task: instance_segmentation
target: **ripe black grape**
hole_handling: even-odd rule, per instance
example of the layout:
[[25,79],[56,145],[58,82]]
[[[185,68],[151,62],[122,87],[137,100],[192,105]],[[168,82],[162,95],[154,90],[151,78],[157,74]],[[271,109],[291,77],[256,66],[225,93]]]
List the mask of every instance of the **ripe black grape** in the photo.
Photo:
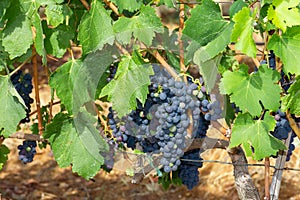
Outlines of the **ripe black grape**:
[[287,154],[286,161],[289,161],[292,154],[292,152],[295,148],[294,144],[292,144],[294,140],[294,137],[296,137],[296,135],[292,130],[292,128],[290,126],[289,122],[286,117],[286,114],[280,110],[278,110],[275,115],[274,118],[276,121],[276,126],[273,132],[271,132],[273,136],[280,140],[286,140],[288,137],[289,132],[293,132],[292,133]]
[[199,173],[198,168],[200,168],[203,166],[202,159],[200,156],[200,150],[196,150],[189,151],[185,153],[183,157],[180,159],[182,160],[181,163],[179,170],[179,178],[181,178],[183,184],[190,190],[192,189],[199,184]]
[[27,141],[23,141],[23,144],[18,146],[19,154],[19,160],[21,160],[24,164],[32,162],[35,154],[36,154],[36,148],[37,144],[36,141],[31,141],[25,140]]
[[15,88],[22,98],[27,108],[25,109],[26,113],[26,117],[19,122],[21,123],[25,123],[30,121],[31,103],[33,103],[33,99],[30,97],[30,93],[31,93],[33,88],[32,81],[32,77],[29,73],[23,74],[21,70],[20,70],[13,74],[10,79]]

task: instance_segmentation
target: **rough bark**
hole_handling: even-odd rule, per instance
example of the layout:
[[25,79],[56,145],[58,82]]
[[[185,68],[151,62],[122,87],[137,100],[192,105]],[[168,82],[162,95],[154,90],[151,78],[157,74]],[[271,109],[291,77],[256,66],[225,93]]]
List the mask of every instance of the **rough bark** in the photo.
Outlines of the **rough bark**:
[[260,198],[257,188],[254,185],[251,177],[249,173],[247,164],[247,160],[243,151],[241,147],[237,147],[229,150],[228,153],[232,161],[234,167],[234,171],[235,183],[239,198],[243,200],[259,200]]

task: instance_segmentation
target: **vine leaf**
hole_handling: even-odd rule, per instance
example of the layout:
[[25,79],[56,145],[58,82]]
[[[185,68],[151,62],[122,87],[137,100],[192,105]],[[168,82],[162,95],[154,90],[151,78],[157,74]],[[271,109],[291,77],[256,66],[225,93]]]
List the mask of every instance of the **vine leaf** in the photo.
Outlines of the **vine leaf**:
[[96,175],[104,161],[104,159],[99,152],[104,152],[108,151],[108,147],[104,139],[100,137],[99,132],[93,125],[97,120],[92,116],[86,111],[87,110],[82,109],[75,118],[71,118],[66,114],[60,113],[56,115],[51,123],[47,125],[43,137],[49,139],[51,146],[55,159],[60,167],[67,167],[72,165],[72,171],[77,173],[86,179],[89,179]]
[[[288,0],[290,1],[282,0],[276,0],[272,1],[272,5],[269,6],[268,13],[268,19],[272,21],[276,27],[280,28],[284,33],[287,29],[287,27],[291,27],[293,26],[300,25],[300,15],[299,10],[297,7],[299,3],[299,0]],[[275,10],[274,8],[275,5]]]
[[[75,107],[79,107],[83,104],[79,105],[79,104],[76,105],[74,101],[76,100],[73,93],[78,92],[80,92],[82,98],[87,97],[86,92],[83,88],[79,89],[79,87],[77,87],[75,91],[74,89],[75,81],[79,79],[76,78],[81,76],[79,72],[82,65],[82,61],[80,60],[72,60],[68,62],[59,67],[50,77],[50,79],[49,83],[50,87],[55,89],[58,97],[61,99],[61,103],[65,106],[69,113],[73,113]],[[85,81],[83,79],[82,82],[76,84],[81,84]],[[84,100],[88,101],[88,98]]]
[[121,61],[118,66],[118,70],[115,76],[115,78],[104,87],[101,92],[100,97],[108,96],[108,100],[112,102],[113,109],[117,112],[119,117],[121,117],[127,114],[132,110],[136,108],[137,103],[136,98],[143,104],[145,103],[148,92],[148,85],[150,84],[150,80],[149,76],[154,74],[152,67],[148,64],[146,64],[137,59],[137,55],[134,54],[133,57],[123,57]]
[[116,49],[107,47],[100,51],[100,50],[94,52],[87,55],[84,60],[72,60],[66,63],[61,66],[50,76],[49,85],[56,90],[57,95],[61,100],[62,104],[64,104],[68,112],[75,114],[78,112],[80,107],[87,102],[93,101],[96,97],[97,90],[97,85],[108,66],[113,62],[113,55],[118,55]]
[[63,5],[55,5],[51,4],[47,6],[45,10],[45,13],[47,17],[47,23],[53,27],[55,28],[56,27],[63,23],[66,17],[66,16],[70,16],[71,14],[67,6]]
[[117,5],[117,6],[121,13],[122,12],[124,11],[122,10],[127,10],[131,12],[135,11],[139,9],[140,9],[140,8],[143,3],[141,0],[132,0],[128,1],[120,0],[111,0],[111,2],[112,2]]
[[158,6],[162,5],[166,5],[168,8],[172,8],[176,7],[176,2],[173,0],[159,0],[159,2]]
[[8,155],[10,151],[9,150],[6,146],[2,144],[1,146],[0,144],[0,170],[1,170],[8,159]]
[[4,47],[5,51],[9,53],[10,60],[11,59],[13,59],[26,53],[30,46],[33,42],[32,35],[31,24],[30,20],[26,17],[26,15],[21,12],[15,11],[11,11],[13,9],[11,8],[7,10],[9,10],[10,12],[14,12],[14,17],[9,19],[4,29],[3,28],[2,40],[2,44]]
[[225,29],[220,30],[219,34],[216,38],[211,41],[206,45],[202,47],[198,47],[200,48],[195,52],[194,56],[194,60],[195,64],[199,64],[199,62],[205,62],[213,58],[225,49],[230,42],[230,35],[232,34],[233,24],[234,23],[229,23],[223,28]]
[[274,84],[279,80],[280,76],[278,72],[274,70],[267,68],[267,66],[261,66],[257,73],[253,73],[249,75],[247,71],[248,67],[244,65],[240,66],[247,68],[243,70],[229,71],[223,72],[223,77],[221,80],[220,89],[221,93],[230,95],[231,102],[235,102],[238,107],[245,112],[249,112],[253,116],[260,116],[262,109],[261,104],[267,109],[275,111],[280,107],[280,93],[281,91],[279,85]]
[[273,50],[276,55],[281,59],[284,65],[283,70],[288,74],[287,72],[298,75],[300,74],[300,59],[299,55],[300,49],[300,26],[294,26],[296,27],[288,28],[287,31],[280,36],[276,34],[272,35],[272,36],[269,41],[268,45],[268,49]]
[[102,5],[102,3],[97,0],[93,0],[90,11],[85,14],[82,18],[81,22],[79,26],[78,40],[80,41],[82,45],[83,53],[85,55],[90,52],[94,51],[98,49],[102,49],[104,45],[108,43],[112,45],[114,41],[114,35],[112,25],[112,20],[109,14]]
[[247,7],[247,4],[242,0],[237,0],[239,1],[235,1],[230,7],[229,12],[230,18],[233,18],[234,15],[239,12],[242,8]]
[[43,30],[40,17],[37,13],[35,13],[32,18],[32,24],[35,28],[36,31],[36,35],[34,39],[34,42],[37,53],[43,57],[43,59],[42,60],[44,65],[46,65],[47,61],[46,53],[44,43],[44,38]]
[[255,42],[252,36],[253,34],[253,17],[251,17],[250,12],[250,8],[247,7],[243,7],[239,12],[234,15],[233,20],[235,22],[233,31],[231,36],[231,40],[232,42],[236,42],[235,47],[238,50],[252,57],[256,57],[256,53],[257,51],[256,47]]
[[200,55],[200,51],[196,51],[196,52],[194,55],[194,61],[199,67],[199,71],[203,78],[206,86],[207,91],[210,92],[213,87],[215,86],[217,78],[218,71],[218,67],[220,63],[221,59],[222,56],[219,55],[212,59],[203,62],[199,59]]
[[156,15],[155,11],[152,7],[148,6],[143,6],[140,11],[140,14],[131,18],[121,17],[116,22],[113,27],[117,40],[124,44],[129,44],[131,41],[132,35],[139,40],[149,46],[152,44],[153,37],[155,36],[155,33],[162,33],[163,31],[163,27],[159,17]]
[[70,39],[71,41],[74,37],[74,30],[69,26],[64,25],[66,24],[62,24],[57,27],[53,29],[46,27],[46,23],[43,23],[43,29],[44,27],[46,37],[44,43],[45,41],[45,48],[48,54],[51,54],[55,56],[55,57],[62,58],[65,53],[67,48],[70,47]]
[[[0,109],[0,115],[4,117],[0,117],[0,129],[2,129],[0,133],[0,135],[3,135],[4,137],[8,137],[17,130],[16,129],[16,128],[21,120],[26,117],[25,107],[26,107],[21,97],[15,89],[13,85],[11,83],[8,76],[0,76],[0,102],[1,100]],[[8,116],[9,114],[9,120],[5,117],[3,116]]]
[[220,9],[219,5],[211,0],[204,0],[201,5],[196,6],[195,8],[191,10],[191,17],[186,21],[184,30],[183,31],[184,36],[197,42],[200,46],[204,46],[213,40],[219,37],[217,36],[223,35],[222,37],[227,37],[223,33],[226,27],[229,23],[223,19]]
[[251,115],[249,113],[239,114],[235,120],[234,125],[232,129],[232,133],[229,147],[232,148],[242,144],[246,152],[247,156],[252,156],[256,160],[260,160],[264,158],[269,156],[274,155],[280,150],[285,150],[286,148],[283,142],[279,140],[272,136],[269,132],[273,130],[275,127],[276,122],[273,116],[271,116],[269,112],[266,112],[263,120],[261,119],[257,120],[253,120]]
[[296,77],[295,81],[290,87],[288,90],[288,94],[282,98],[282,110],[286,111],[287,110],[289,109],[292,114],[300,115],[300,76]]

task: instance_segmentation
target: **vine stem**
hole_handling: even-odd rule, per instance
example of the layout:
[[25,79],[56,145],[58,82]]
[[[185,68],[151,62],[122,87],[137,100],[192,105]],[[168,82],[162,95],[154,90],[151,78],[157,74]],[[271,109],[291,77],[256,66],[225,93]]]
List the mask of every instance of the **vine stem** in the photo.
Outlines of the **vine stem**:
[[287,110],[286,115],[291,127],[299,139],[300,139],[300,130],[296,123],[292,117],[289,111],[288,112]]
[[178,77],[178,75],[174,70],[166,61],[160,54],[158,51],[154,51],[153,53],[152,51],[150,52],[158,61],[170,74],[174,79],[177,79]]
[[9,136],[9,138],[23,139],[28,140],[37,141],[49,143],[49,141],[43,138],[39,135],[35,134],[26,134],[23,132],[16,132]]
[[118,12],[118,8],[111,2],[107,0],[104,0],[104,2],[109,8],[110,6],[110,8],[117,16],[121,16],[123,15]]
[[38,125],[39,135],[42,136],[43,127],[42,122],[42,116],[40,104],[39,88],[38,73],[37,59],[36,54],[36,50],[34,46],[33,46],[32,50],[34,57],[33,55],[32,60],[34,75],[34,81],[35,97],[37,110],[38,120]]
[[33,56],[37,55],[35,54],[37,53],[34,54],[28,58],[21,64],[10,73],[10,76],[14,74],[19,70],[26,64],[31,60],[32,60]]
[[88,10],[90,10],[90,7],[87,1],[85,0],[80,0],[84,7]]
[[269,157],[266,157],[265,160],[265,178],[264,176],[265,180],[265,195],[264,200],[269,200],[270,198],[270,179],[269,181],[270,173],[270,162]]
[[[184,13],[185,6],[184,4],[180,4],[179,19],[179,28],[178,37],[179,49],[180,63],[180,67],[181,73],[186,73],[187,70],[184,63],[184,45],[182,39],[182,32],[184,27],[184,23],[185,11]],[[187,79],[185,75],[184,78],[184,82],[187,83]]]

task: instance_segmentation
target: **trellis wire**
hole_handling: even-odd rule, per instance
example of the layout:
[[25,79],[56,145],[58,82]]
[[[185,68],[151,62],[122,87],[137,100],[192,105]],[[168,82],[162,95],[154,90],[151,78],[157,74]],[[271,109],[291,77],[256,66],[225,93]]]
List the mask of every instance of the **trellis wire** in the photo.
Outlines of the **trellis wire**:
[[[230,162],[221,161],[217,160],[199,160],[185,159],[181,159],[182,161],[195,162],[200,162],[205,163],[203,162],[212,163],[216,163],[229,165],[242,166],[259,167],[265,167],[265,165],[263,164],[237,164]],[[300,171],[300,168],[292,168],[288,167],[280,168],[276,168],[276,166],[274,165],[270,165],[270,167],[275,169],[276,170],[287,170],[296,171]]]

